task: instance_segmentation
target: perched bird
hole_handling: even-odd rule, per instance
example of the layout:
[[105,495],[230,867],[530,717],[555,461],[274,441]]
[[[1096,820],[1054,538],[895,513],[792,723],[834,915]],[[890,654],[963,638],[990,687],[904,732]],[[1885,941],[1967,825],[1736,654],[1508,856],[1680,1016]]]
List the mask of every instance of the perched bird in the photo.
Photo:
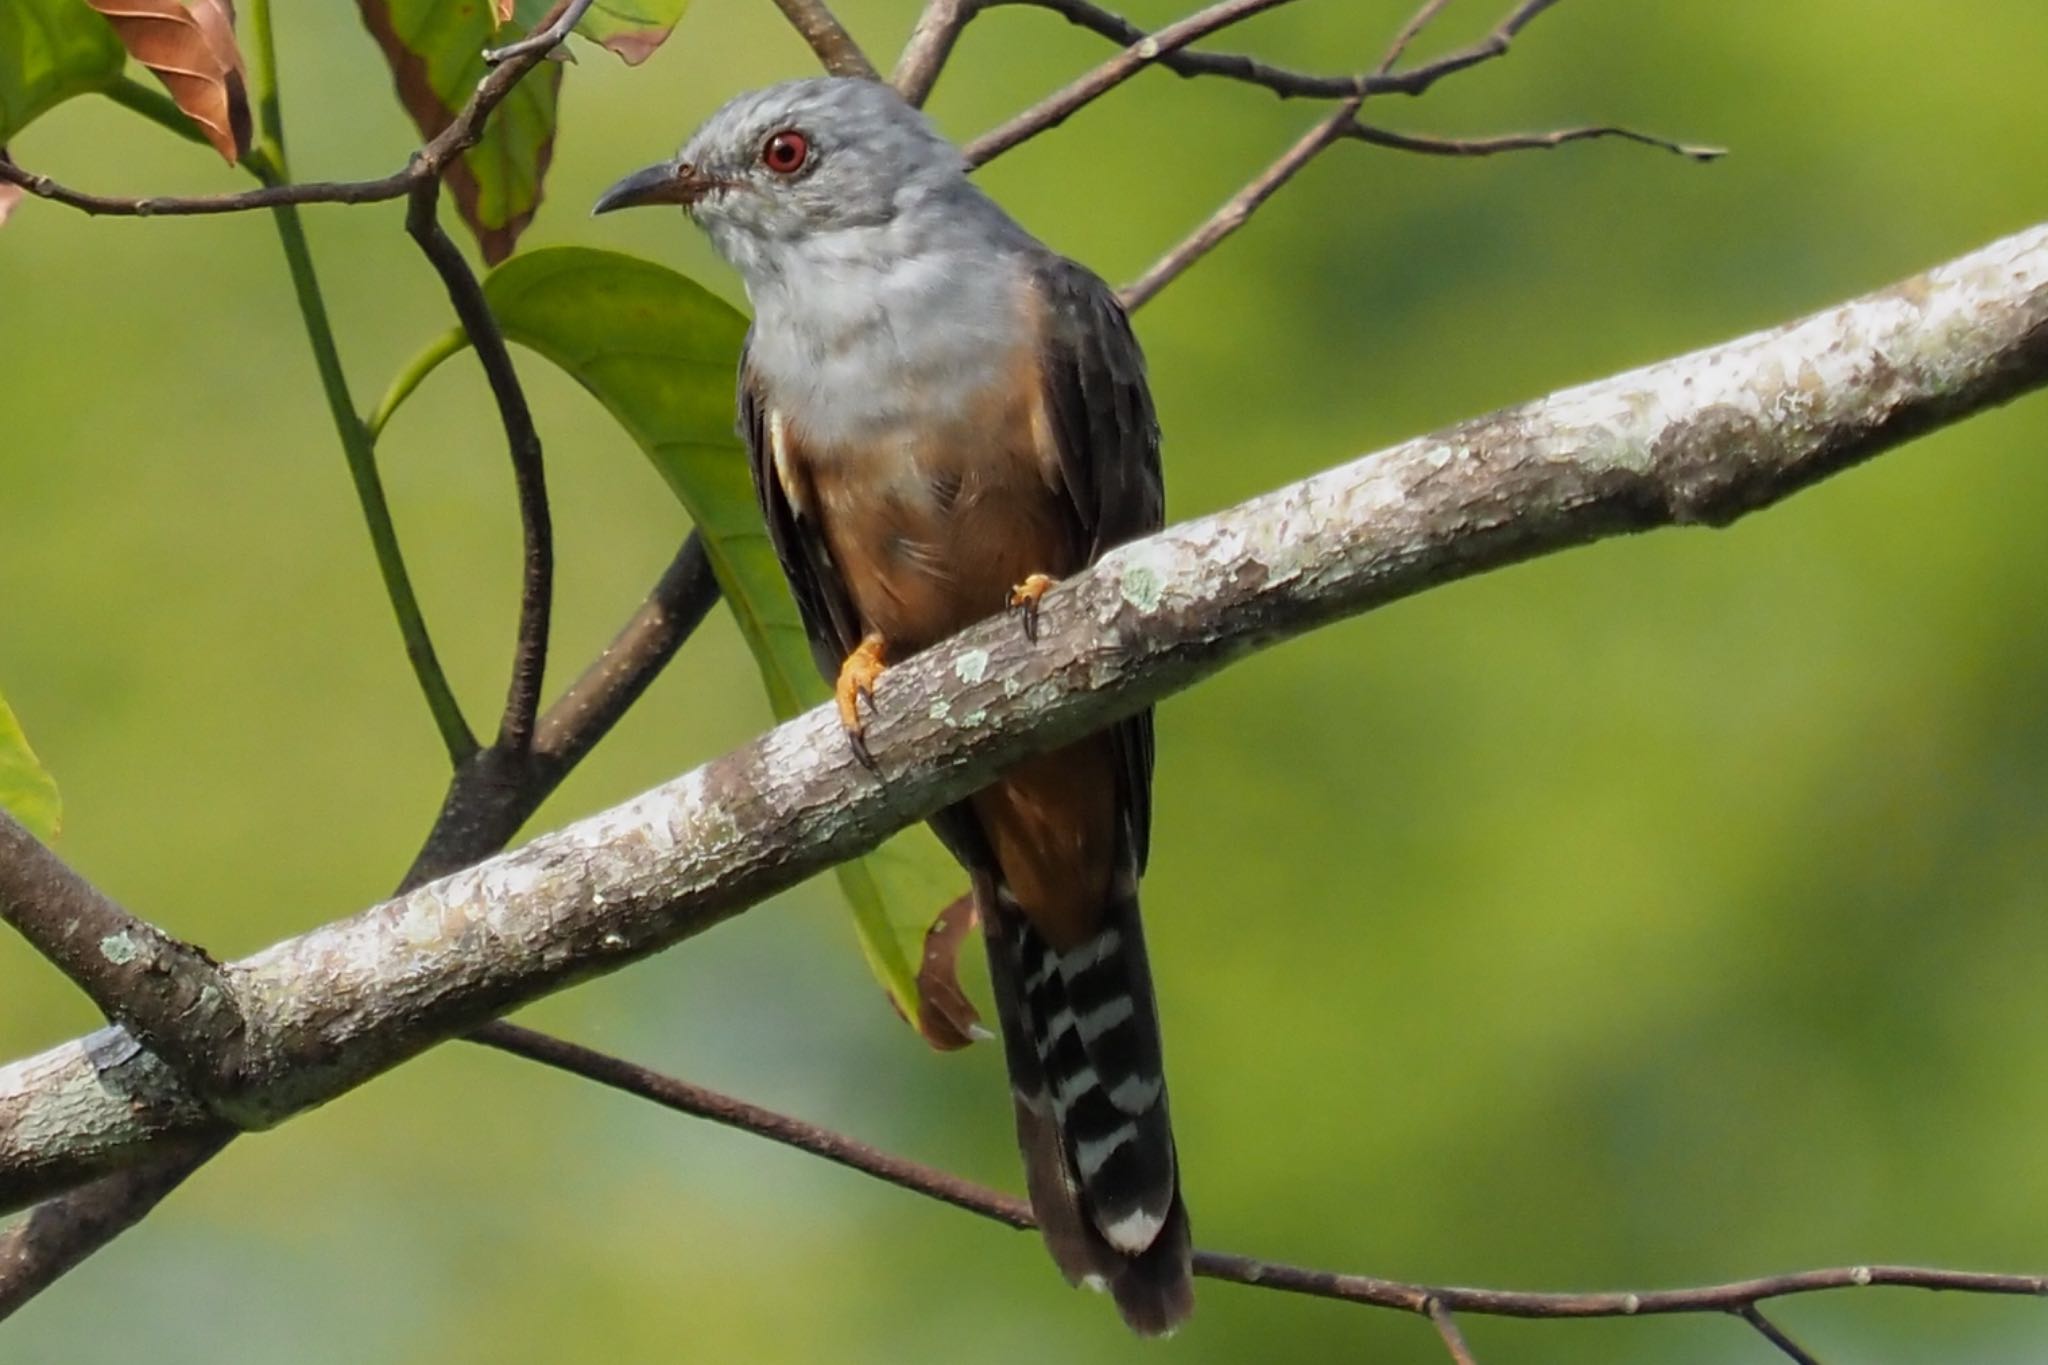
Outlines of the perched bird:
[[[595,208],[680,204],[742,276],[756,316],[739,366],[738,413],[764,518],[848,734],[865,759],[861,713],[886,665],[1012,606],[1035,634],[1037,598],[1055,581],[1163,522],[1158,432],[1140,350],[1115,295],[1095,274],[1042,245],[969,180],[961,153],[885,84],[823,77],[785,83],[734,98],[701,127],[676,157],[621,180]],[[1149,838],[1153,730],[1150,710],[1020,766],[934,819],[932,826],[969,871],[986,938],[1032,1208],[1066,1278],[1107,1289],[1138,1333],[1169,1332],[1192,1311],[1189,1229],[1169,1120],[1156,1011],[1137,905]]]

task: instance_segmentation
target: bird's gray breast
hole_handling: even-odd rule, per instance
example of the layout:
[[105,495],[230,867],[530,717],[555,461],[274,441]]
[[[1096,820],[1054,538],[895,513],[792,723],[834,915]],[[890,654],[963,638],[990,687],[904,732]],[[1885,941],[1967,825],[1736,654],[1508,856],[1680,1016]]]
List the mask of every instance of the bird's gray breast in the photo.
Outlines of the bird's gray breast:
[[821,458],[834,449],[870,450],[923,440],[988,408],[993,390],[1017,383],[1022,349],[1035,347],[1035,321],[1025,270],[1005,253],[932,251],[875,259],[849,259],[826,252],[753,295],[757,311],[749,358],[771,404]]

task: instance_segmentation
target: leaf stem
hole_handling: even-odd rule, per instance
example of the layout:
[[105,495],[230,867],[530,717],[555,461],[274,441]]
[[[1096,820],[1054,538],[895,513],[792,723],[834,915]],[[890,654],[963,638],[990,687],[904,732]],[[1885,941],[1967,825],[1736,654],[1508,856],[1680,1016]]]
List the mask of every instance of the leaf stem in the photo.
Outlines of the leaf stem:
[[[398,621],[408,658],[452,763],[461,764],[479,747],[437,656],[399,544],[390,509],[375,462],[373,438],[354,405],[297,206],[285,203],[271,208],[320,380],[370,536],[382,581]],[[289,182],[268,0],[253,0],[248,9],[250,81],[258,120],[257,144],[245,161],[250,171],[267,186]]]
[[458,327],[441,336],[411,360],[393,379],[392,383],[366,421],[367,436],[374,443],[380,439],[383,431],[398,409],[441,364],[468,347],[470,343],[466,332]]
[[204,146],[210,145],[201,129],[180,110],[169,96],[124,74],[102,91],[112,100],[186,140]]

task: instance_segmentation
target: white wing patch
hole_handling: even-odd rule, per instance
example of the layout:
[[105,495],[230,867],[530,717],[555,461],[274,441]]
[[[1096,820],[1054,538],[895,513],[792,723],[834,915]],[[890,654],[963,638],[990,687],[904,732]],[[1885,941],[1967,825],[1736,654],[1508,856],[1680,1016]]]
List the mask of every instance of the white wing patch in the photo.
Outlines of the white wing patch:
[[807,519],[815,520],[810,504],[808,480],[802,478],[796,464],[796,458],[789,441],[787,423],[781,410],[771,408],[768,413],[768,435],[773,469],[778,484],[793,513]]

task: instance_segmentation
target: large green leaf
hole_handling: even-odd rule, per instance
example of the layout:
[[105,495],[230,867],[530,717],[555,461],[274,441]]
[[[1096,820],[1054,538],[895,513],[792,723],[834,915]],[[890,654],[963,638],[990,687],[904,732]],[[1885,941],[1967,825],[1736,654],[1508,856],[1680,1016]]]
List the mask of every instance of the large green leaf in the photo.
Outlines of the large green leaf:
[[[501,29],[489,0],[357,0],[363,21],[379,44],[392,71],[398,96],[425,139],[442,131],[471,96],[487,69],[481,53],[495,42],[508,41],[538,7],[522,0],[517,21]],[[447,177],[460,214],[476,234],[485,259],[494,263],[508,257],[541,201],[543,177],[552,152],[562,67],[547,61],[528,74],[487,119],[481,139],[450,169]]]
[[0,698],[0,808],[10,813],[45,843],[55,837],[61,822],[61,803],[55,782],[34,755],[13,713],[4,698]]
[[[728,605],[752,650],[775,715],[784,719],[826,699],[802,626],[761,521],[743,449],[734,432],[734,374],[747,323],[743,315],[687,278],[663,266],[608,251],[563,247],[524,253],[492,271],[484,285],[503,333],[558,365],[601,402],[646,453],[700,530]],[[957,1046],[970,1036],[974,1015],[951,981],[950,952],[927,973],[925,992],[918,985],[933,917],[960,891],[960,871],[931,834],[921,827],[902,833],[874,853],[837,869],[866,957],[898,1010],[937,1046]],[[457,336],[433,346],[406,371],[379,414],[377,426],[432,367],[461,346]]]
[[0,145],[34,119],[67,98],[105,88],[121,77],[125,52],[105,20],[77,0],[0,0]]

